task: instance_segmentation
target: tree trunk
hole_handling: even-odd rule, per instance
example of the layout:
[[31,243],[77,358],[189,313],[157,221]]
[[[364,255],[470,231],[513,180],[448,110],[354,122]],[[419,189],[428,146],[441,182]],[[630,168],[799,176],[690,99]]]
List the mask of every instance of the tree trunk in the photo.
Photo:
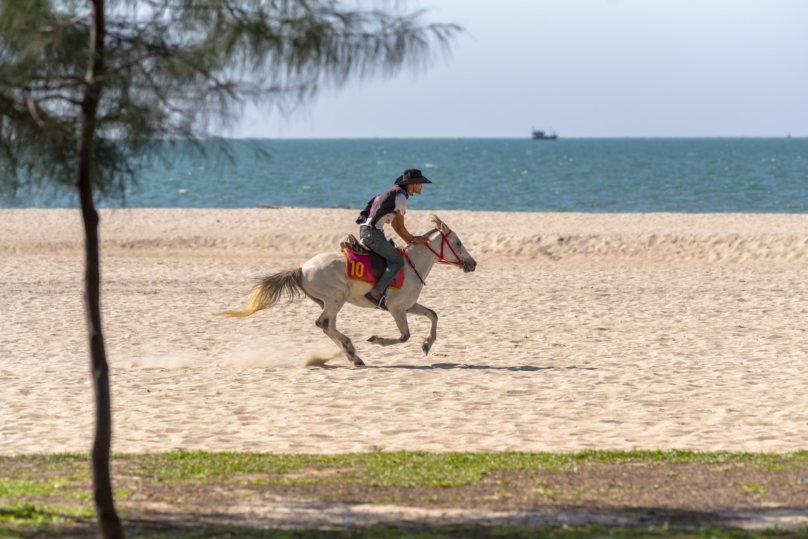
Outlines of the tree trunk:
[[114,506],[109,467],[109,458],[111,446],[111,405],[108,367],[101,325],[100,302],[100,283],[98,233],[98,215],[94,207],[89,179],[80,178],[79,188],[85,231],[85,303],[93,384],[94,385],[96,417],[95,434],[92,453],[93,491],[101,534],[104,539],[117,539],[123,537],[122,527]]
[[109,468],[109,458],[111,446],[111,405],[108,366],[101,324],[98,226],[99,220],[93,199],[94,152],[95,122],[102,86],[96,77],[103,71],[104,17],[104,0],[93,0],[93,16],[89,55],[89,62],[83,101],[80,131],[78,136],[76,177],[85,231],[85,303],[92,376],[95,394],[96,424],[92,454],[93,490],[101,536],[105,539],[118,539],[124,536],[121,523],[115,510]]

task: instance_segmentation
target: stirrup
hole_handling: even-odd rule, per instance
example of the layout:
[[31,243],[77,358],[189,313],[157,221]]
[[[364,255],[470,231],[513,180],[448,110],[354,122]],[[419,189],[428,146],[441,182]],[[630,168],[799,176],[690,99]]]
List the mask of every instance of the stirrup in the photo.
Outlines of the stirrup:
[[364,297],[370,301],[376,308],[381,310],[388,311],[386,304],[386,294],[382,296],[378,301],[372,296],[371,292],[367,292]]

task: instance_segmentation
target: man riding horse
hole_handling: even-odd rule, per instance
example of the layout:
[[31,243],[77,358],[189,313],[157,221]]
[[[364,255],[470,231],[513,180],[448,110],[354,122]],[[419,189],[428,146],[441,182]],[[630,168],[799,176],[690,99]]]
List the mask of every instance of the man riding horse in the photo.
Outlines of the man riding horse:
[[[432,183],[422,176],[420,170],[410,169],[397,179],[395,185],[369,202],[357,221],[361,226],[362,243],[388,260],[390,264],[371,292],[367,292],[369,285],[368,280],[351,278],[346,250],[318,254],[299,267],[267,276],[254,287],[243,311],[224,311],[218,315],[242,318],[273,306],[284,296],[294,299],[305,295],[323,310],[315,323],[344,353],[354,366],[364,365],[364,361],[358,356],[350,338],[337,329],[338,314],[346,303],[362,308],[381,308],[389,311],[400,332],[398,338],[388,338],[376,335],[371,336],[367,341],[380,346],[389,346],[407,342],[410,337],[407,314],[425,317],[431,321],[431,328],[428,336],[421,345],[422,352],[428,355],[437,337],[437,313],[417,302],[432,268],[436,264],[444,264],[460,268],[466,273],[475,271],[477,264],[453,230],[436,216],[432,216],[434,227],[426,236],[412,236],[403,225],[408,196],[420,193],[422,183]],[[398,253],[386,240],[382,228],[389,222],[396,231],[409,245],[404,249],[408,262],[406,266]],[[401,278],[400,286],[382,299],[382,294],[402,268],[406,278]],[[350,235],[346,245],[356,242]]]
[[[316,255],[301,266],[268,276],[260,281],[253,289],[243,311],[226,311],[219,314],[224,316],[242,318],[274,306],[285,296],[293,300],[305,295],[323,309],[315,324],[341,349],[354,366],[364,365],[350,338],[337,329],[338,314],[346,303],[362,308],[376,308],[378,303],[369,300],[369,281],[351,278],[348,263],[348,256],[344,249],[340,252],[327,252]],[[422,352],[428,355],[437,337],[437,313],[417,302],[434,264],[443,264],[460,268],[466,273],[475,271],[477,264],[453,230],[436,216],[431,216],[435,228],[428,232],[426,242],[419,241],[421,237],[413,237],[403,226],[402,204],[398,204],[398,212],[386,211],[400,236],[413,243],[405,248],[407,263],[403,270],[406,277],[400,281],[400,287],[390,292],[384,303],[399,329],[399,338],[389,338],[373,335],[367,341],[380,346],[389,346],[407,342],[410,337],[408,314],[425,317],[431,321],[431,328],[428,336],[421,345]],[[361,222],[371,222],[369,234],[374,237],[373,246],[385,243],[383,233],[376,228],[380,219],[373,220],[382,210],[373,211],[374,198]],[[420,184],[412,181],[426,180],[411,171],[398,182],[397,187],[409,177],[410,183],[399,189],[410,193],[420,191]]]
[[399,272],[404,268],[405,262],[394,246],[386,239],[383,229],[389,223],[398,235],[407,243],[416,243],[427,244],[430,240],[424,236],[414,236],[407,231],[404,222],[408,198],[413,194],[421,194],[422,184],[433,183],[423,176],[419,169],[407,169],[395,182],[394,186],[370,200],[356,222],[360,225],[360,242],[369,249],[385,258],[388,266],[373,288],[365,296],[375,307],[387,310],[384,299],[386,290]]

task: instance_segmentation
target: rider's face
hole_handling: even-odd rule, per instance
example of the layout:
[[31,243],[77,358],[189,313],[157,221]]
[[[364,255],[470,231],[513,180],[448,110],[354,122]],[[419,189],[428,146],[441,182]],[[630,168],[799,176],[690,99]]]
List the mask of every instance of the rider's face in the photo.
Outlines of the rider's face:
[[413,190],[412,192],[416,194],[421,194],[422,184],[414,184],[413,186],[412,184]]

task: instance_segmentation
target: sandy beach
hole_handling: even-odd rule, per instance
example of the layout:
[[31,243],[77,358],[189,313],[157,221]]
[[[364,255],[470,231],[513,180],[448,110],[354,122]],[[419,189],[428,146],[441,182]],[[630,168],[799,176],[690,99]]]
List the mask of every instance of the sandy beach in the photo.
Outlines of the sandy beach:
[[[114,452],[136,452],[187,449],[316,453],[381,450],[482,451],[571,451],[587,449],[680,449],[784,452],[808,447],[808,215],[728,214],[547,214],[440,211],[479,264],[474,274],[442,266],[432,272],[420,302],[439,313],[438,339],[428,357],[419,351],[429,323],[411,317],[412,340],[399,346],[380,348],[364,341],[372,334],[398,335],[389,314],[347,307],[340,313],[339,329],[351,338],[368,367],[354,368],[340,356],[324,367],[303,367],[307,357],[332,353],[332,342],[314,325],[319,309],[309,300],[264,311],[246,319],[219,319],[211,313],[243,307],[254,278],[299,265],[316,253],[338,249],[338,242],[355,229],[353,210],[284,208],[237,210],[106,210],[102,212],[102,301],[114,405]],[[0,210],[0,455],[89,450],[93,415],[82,299],[82,234],[79,214],[76,210]],[[412,232],[426,232],[430,212],[410,211],[406,219]]]

